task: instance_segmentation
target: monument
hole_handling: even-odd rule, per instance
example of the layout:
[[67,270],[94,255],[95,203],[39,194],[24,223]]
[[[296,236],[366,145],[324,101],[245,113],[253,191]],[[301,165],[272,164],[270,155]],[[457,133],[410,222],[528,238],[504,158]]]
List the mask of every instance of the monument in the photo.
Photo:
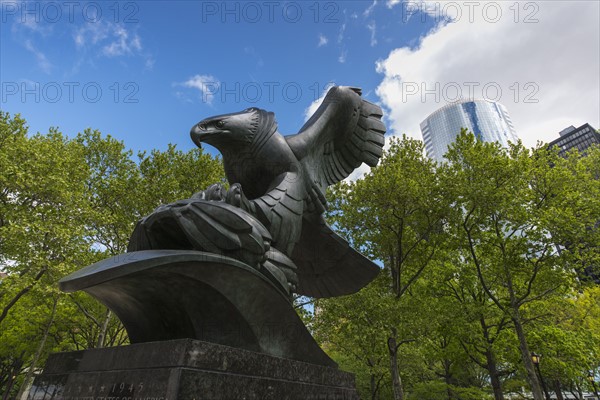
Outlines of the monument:
[[342,371],[315,342],[291,305],[293,293],[319,298],[345,295],[358,291],[376,276],[380,268],[353,249],[327,225],[322,215],[327,208],[326,188],[348,177],[362,162],[375,167],[382,154],[385,130],[381,108],[361,98],[360,88],[333,87],[297,135],[284,136],[278,132],[274,113],[255,108],[205,119],[192,127],[191,138],[195,144],[210,143],[222,153],[229,189],[217,183],[189,198],[160,207],[137,223],[126,253],[84,268],[60,280],[60,288],[68,292],[83,290],[111,309],[121,320],[128,333],[132,345],[51,355],[42,374],[37,377],[28,397],[32,400],[60,399],[83,400],[276,399],[357,399],[352,375]]

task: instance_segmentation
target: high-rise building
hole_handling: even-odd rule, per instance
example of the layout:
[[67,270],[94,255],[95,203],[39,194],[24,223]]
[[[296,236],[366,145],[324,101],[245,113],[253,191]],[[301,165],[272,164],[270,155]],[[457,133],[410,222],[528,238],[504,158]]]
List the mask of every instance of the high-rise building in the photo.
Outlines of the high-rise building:
[[[549,143],[548,148],[559,146],[559,155],[563,156],[572,149],[576,149],[585,156],[586,149],[595,144],[600,145],[600,134],[590,124],[586,123],[577,128],[571,125],[559,132],[560,137]],[[577,269],[580,279],[592,281],[600,285],[600,269],[595,265],[584,264]],[[592,229],[600,229],[600,222],[599,220]],[[570,248],[574,244],[565,244],[565,248]]]
[[427,154],[431,158],[437,161],[442,162],[450,144],[454,142],[463,127],[474,133],[478,140],[489,142],[495,141],[508,148],[508,141],[517,142],[516,131],[505,107],[499,103],[483,100],[465,100],[449,104],[437,110],[427,117],[420,125]]
[[581,153],[585,151],[589,147],[594,144],[600,145],[600,134],[589,124],[587,123],[577,128],[570,126],[559,132],[560,137],[557,139],[549,143],[549,147],[557,146],[560,148],[559,153],[561,156],[570,150],[576,148]]

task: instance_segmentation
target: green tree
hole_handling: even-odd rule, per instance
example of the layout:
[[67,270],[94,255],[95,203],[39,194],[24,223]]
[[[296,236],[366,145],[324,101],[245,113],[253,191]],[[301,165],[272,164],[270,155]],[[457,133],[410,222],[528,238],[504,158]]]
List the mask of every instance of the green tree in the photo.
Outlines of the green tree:
[[[359,181],[339,184],[332,192],[334,198],[329,217],[349,240],[371,258],[381,260],[383,267],[379,278],[360,292],[346,298],[319,301],[314,326],[316,336],[333,356],[356,371],[363,395],[376,398],[377,393],[368,382],[378,373],[381,363],[369,364],[369,360],[381,360],[382,348],[388,352],[392,396],[417,398],[429,390],[431,398],[484,398],[490,384],[495,399],[503,399],[506,393],[519,392],[526,378],[538,399],[542,394],[530,356],[530,349],[549,352],[542,368],[551,377],[563,376],[566,384],[584,386],[582,371],[593,364],[595,353],[586,351],[586,347],[595,346],[594,335],[584,328],[575,334],[572,327],[551,319],[548,304],[568,304],[578,284],[573,269],[598,265],[598,230],[593,226],[600,218],[598,182],[600,159],[593,149],[585,159],[575,155],[563,160],[547,149],[526,150],[520,143],[506,150],[495,144],[479,142],[464,131],[448,154],[450,162],[437,168],[423,158],[420,144],[409,140],[393,141],[381,164]],[[563,369],[567,359],[573,363],[572,372]],[[388,385],[381,385],[379,394],[386,390]]]
[[[27,371],[23,388],[43,358],[51,329],[57,315],[60,299],[55,286],[58,279],[73,270],[75,260],[87,251],[84,235],[85,229],[76,223],[84,209],[82,180],[87,170],[79,147],[53,128],[45,135],[28,136],[25,121],[18,116],[12,117],[6,113],[1,113],[0,118],[0,229],[0,265],[5,275],[0,285],[0,333],[3,342],[10,343],[24,338],[10,336],[21,333],[29,339],[11,353],[5,355],[16,367],[6,380],[8,385],[16,389],[15,372]],[[15,321],[24,322],[25,326],[12,329]],[[29,317],[25,320],[14,313],[23,313]]]
[[226,183],[223,167],[219,158],[214,158],[199,148],[195,148],[186,152],[177,149],[176,145],[169,144],[166,151],[153,150],[149,153],[143,152],[138,153],[138,161],[141,178],[138,189],[141,196],[136,218],[140,218],[146,215],[161,204],[167,204],[182,199],[188,198],[195,193],[215,183]]
[[35,135],[28,139],[25,121],[18,117],[12,118],[3,112],[0,116],[0,172],[0,264],[8,276],[2,280],[0,292],[0,326],[6,318],[13,307],[39,283],[49,284],[69,272],[70,258],[81,253],[84,248],[84,228],[73,223],[84,208],[82,179],[85,173],[85,166],[82,161],[80,149],[55,129],[51,129],[48,135]]
[[356,294],[332,299],[320,299],[315,302],[315,315],[311,326],[315,337],[321,345],[340,365],[342,369],[355,372],[357,388],[362,398],[374,400],[389,398],[391,394],[391,385],[389,385],[389,371],[388,352],[386,344],[387,338],[387,331],[382,329],[381,322],[389,319],[389,303],[390,297],[385,298],[389,288],[389,281],[382,273],[376,280]]
[[[497,353],[494,344],[502,330],[502,321],[496,320],[493,315],[486,314],[485,304],[481,304],[481,295],[470,284],[461,271],[462,263],[453,263],[449,257],[445,263],[434,266],[439,270],[430,274],[417,285],[412,294],[415,299],[429,303],[429,307],[423,310],[425,319],[421,322],[429,327],[422,348],[428,367],[436,375],[427,382],[419,382],[420,390],[432,384],[432,391],[445,387],[444,399],[464,398],[469,393],[478,393],[479,398],[488,398],[484,391],[488,388],[488,377],[491,382],[495,398],[503,398],[499,382],[496,388],[492,379],[493,372],[499,380],[498,365],[495,357]],[[485,355],[490,356],[491,368]],[[494,322],[500,322],[500,325],[494,326]]]
[[591,193],[582,193],[581,186],[589,187],[590,176],[574,159],[565,160],[558,158],[557,153],[541,149],[531,152],[518,143],[507,150],[497,144],[477,141],[472,134],[463,131],[447,154],[449,163],[442,167],[446,182],[445,187],[452,193],[455,211],[448,220],[451,231],[468,254],[482,288],[487,296],[499,310],[509,318],[517,336],[522,362],[535,399],[542,400],[543,396],[530,354],[530,348],[527,338],[525,308],[552,296],[563,294],[573,285],[572,267],[582,253],[577,251],[558,251],[556,243],[571,243],[578,238],[589,237],[589,229],[599,218],[600,206],[595,186]]
[[18,390],[23,391],[50,351],[63,351],[123,344],[127,337],[120,322],[111,312],[84,293],[64,294],[58,290],[57,283],[59,279],[76,270],[106,257],[125,252],[129,237],[137,220],[161,204],[184,198],[214,182],[223,181],[223,172],[220,160],[203,153],[200,149],[183,152],[170,145],[167,151],[153,151],[148,155],[141,153],[136,164],[123,142],[89,129],[70,140],[53,127],[48,134],[28,135],[26,122],[17,115],[13,117],[3,111],[0,115],[0,270],[3,274],[0,279],[0,391],[12,397]]
[[[440,266],[440,271],[434,275],[429,285],[430,296],[442,305],[451,318],[448,322],[448,330],[461,348],[463,353],[474,363],[487,371],[495,399],[500,400],[504,399],[502,380],[513,372],[513,366],[503,357],[502,350],[506,337],[511,334],[506,329],[510,327],[510,320],[488,297],[479,281],[474,265],[470,262],[470,258],[459,243],[449,239],[448,246],[454,250],[446,252],[446,262]],[[453,356],[458,358],[462,355],[458,352]]]
[[[381,260],[383,264],[383,274],[387,275],[389,284],[384,297],[392,300],[393,307],[402,307],[403,298],[409,294],[411,288],[423,275],[429,265],[435,261],[444,240],[443,223],[447,201],[439,185],[435,172],[435,164],[423,155],[422,142],[405,137],[401,140],[392,138],[380,164],[363,178],[351,183],[342,183],[335,190],[335,199],[330,217],[345,236],[368,256],[373,259]],[[417,340],[417,332],[406,329],[411,325],[406,313],[390,311],[386,319],[377,321],[377,325],[387,336],[386,340],[394,398],[400,400],[405,398],[398,360],[398,351],[401,345]]]
[[[587,384],[587,379],[589,371],[597,370],[600,365],[600,287],[594,286],[584,289],[580,292],[575,291],[568,296],[561,298],[551,298],[536,305],[537,310],[526,310],[531,314],[544,316],[531,322],[535,327],[529,332],[528,339],[538,352],[542,354],[540,365],[542,374],[548,387],[552,388],[560,400],[564,389],[568,388],[572,391],[581,391]],[[592,391],[592,386],[587,389]]]

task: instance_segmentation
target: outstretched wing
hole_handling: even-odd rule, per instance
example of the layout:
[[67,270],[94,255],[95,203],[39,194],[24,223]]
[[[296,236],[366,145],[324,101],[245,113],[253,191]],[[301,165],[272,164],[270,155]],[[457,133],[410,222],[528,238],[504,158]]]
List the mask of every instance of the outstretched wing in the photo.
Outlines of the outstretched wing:
[[349,246],[348,242],[335,233],[324,221],[322,216],[312,218],[303,219],[301,239],[295,247],[291,258],[297,266],[298,282],[296,292],[307,296],[321,298],[340,296],[355,293],[375,278],[381,269],[361,254]]
[[382,121],[382,111],[380,107],[361,98],[361,92],[359,88],[341,87],[333,87],[329,91],[318,109],[296,135],[286,137],[288,144],[312,181],[313,190],[321,190],[313,198],[323,201],[326,188],[346,178],[358,167],[364,162],[370,166],[376,166],[382,154],[386,129]]
[[380,107],[362,99],[360,89],[347,87],[333,87],[328,92],[319,108],[296,135],[286,137],[287,142],[302,166],[302,174],[311,181],[306,187],[307,193],[307,210],[302,221],[302,231],[291,257],[298,269],[298,293],[314,297],[330,297],[354,293],[370,282],[379,273],[379,267],[352,248],[326,224],[321,215],[326,206],[325,193],[327,187],[346,178],[364,162],[370,166],[376,166],[383,152],[385,127],[382,121],[382,111]]

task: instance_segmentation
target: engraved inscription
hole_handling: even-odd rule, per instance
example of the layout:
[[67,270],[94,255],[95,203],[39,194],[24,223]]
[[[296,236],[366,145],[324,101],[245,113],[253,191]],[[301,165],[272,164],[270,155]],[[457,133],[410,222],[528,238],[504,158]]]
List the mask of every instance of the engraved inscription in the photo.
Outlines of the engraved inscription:
[[[112,381],[91,385],[89,384],[84,385],[76,383],[64,385],[62,400],[170,400],[164,394],[164,383],[156,382],[148,383],[144,381],[130,382],[122,381],[118,382]],[[39,397],[34,400],[47,400],[51,397]]]

